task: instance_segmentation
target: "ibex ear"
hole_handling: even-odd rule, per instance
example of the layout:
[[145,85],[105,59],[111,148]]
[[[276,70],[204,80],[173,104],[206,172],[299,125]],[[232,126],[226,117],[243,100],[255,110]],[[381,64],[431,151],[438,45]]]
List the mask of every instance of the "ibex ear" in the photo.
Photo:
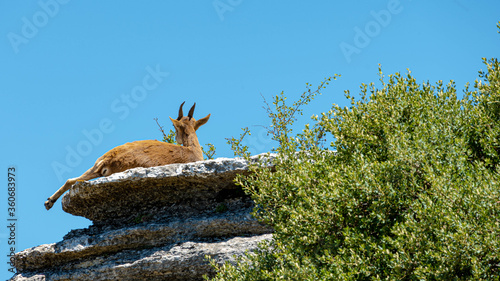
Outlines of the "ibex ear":
[[172,122],[175,128],[176,127],[177,128],[180,122],[178,120],[174,119],[173,119],[170,117],[169,117]]
[[208,114],[207,116],[196,121],[194,127],[195,131],[201,126],[205,124],[209,119],[211,114]]

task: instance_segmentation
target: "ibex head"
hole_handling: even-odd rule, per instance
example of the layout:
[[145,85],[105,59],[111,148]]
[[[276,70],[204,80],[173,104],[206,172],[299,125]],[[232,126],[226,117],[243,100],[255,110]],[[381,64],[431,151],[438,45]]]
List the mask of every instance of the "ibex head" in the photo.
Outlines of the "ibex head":
[[183,102],[180,106],[179,110],[179,114],[176,120],[169,117],[175,127],[176,133],[176,140],[179,145],[187,145],[184,140],[187,140],[188,136],[193,135],[195,136],[195,132],[198,128],[206,123],[210,117],[210,114],[203,118],[199,120],[193,119],[193,115],[196,103],[191,107],[187,116],[183,116],[183,112],[182,108],[185,102]]

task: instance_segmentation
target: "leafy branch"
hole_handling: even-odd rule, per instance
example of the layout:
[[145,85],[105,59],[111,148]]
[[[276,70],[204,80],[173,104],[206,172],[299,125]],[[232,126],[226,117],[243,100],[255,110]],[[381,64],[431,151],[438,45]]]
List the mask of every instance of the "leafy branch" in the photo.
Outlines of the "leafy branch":
[[[312,84],[306,83],[306,91],[303,92],[298,100],[293,102],[291,106],[287,105],[286,101],[287,99],[282,91],[279,95],[274,96],[272,104],[275,109],[273,110],[271,106],[264,96],[262,96],[265,106],[263,107],[271,121],[271,126],[261,126],[266,130],[267,134],[272,136],[272,140],[279,142],[279,147],[289,147],[283,145],[289,142],[288,136],[292,131],[291,127],[297,119],[297,115],[303,115],[302,107],[310,102],[319,94],[321,94],[321,90],[327,86],[332,80],[336,80],[340,75],[334,75],[323,80],[314,91],[312,88]],[[243,132],[238,139],[234,138],[227,139],[227,143],[230,144],[235,156],[249,156],[248,146],[243,145],[243,140],[246,135],[251,135],[251,131],[246,127],[242,128]],[[316,143],[320,142],[324,135],[324,129],[315,130],[315,129],[310,132],[315,132]]]
[[170,130],[168,134],[168,136],[163,129],[163,125],[162,127],[158,122],[158,118],[154,118],[154,121],[155,119],[157,125],[159,126],[159,130],[161,131],[163,135],[163,139],[162,141],[173,144],[177,144],[175,138],[175,131],[171,129]]

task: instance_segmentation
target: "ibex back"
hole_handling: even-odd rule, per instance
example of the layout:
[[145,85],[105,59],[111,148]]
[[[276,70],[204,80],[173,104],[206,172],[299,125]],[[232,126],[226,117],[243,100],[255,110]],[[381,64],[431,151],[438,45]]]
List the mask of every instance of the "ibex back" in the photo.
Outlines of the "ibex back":
[[78,181],[83,181],[105,176],[124,171],[128,169],[139,167],[151,167],[177,163],[185,163],[199,161],[203,160],[203,154],[195,131],[209,120],[210,114],[199,120],[194,120],[193,115],[196,103],[191,108],[187,116],[183,116],[182,108],[185,102],[180,105],[178,119],[171,119],[176,131],[176,140],[179,145],[153,140],[147,140],[131,142],[114,148],[107,152],[96,161],[93,167],[77,178],[68,179],[65,184],[52,195],[45,203],[46,210],[49,210],[61,195],[69,189]]

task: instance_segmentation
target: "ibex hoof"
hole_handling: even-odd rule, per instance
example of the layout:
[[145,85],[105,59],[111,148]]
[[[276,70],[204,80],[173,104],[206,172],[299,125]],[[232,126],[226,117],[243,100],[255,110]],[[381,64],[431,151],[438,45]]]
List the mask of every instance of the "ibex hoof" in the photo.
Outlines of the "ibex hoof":
[[44,204],[46,209],[48,210],[51,209],[54,203],[55,202],[52,202],[49,198]]

